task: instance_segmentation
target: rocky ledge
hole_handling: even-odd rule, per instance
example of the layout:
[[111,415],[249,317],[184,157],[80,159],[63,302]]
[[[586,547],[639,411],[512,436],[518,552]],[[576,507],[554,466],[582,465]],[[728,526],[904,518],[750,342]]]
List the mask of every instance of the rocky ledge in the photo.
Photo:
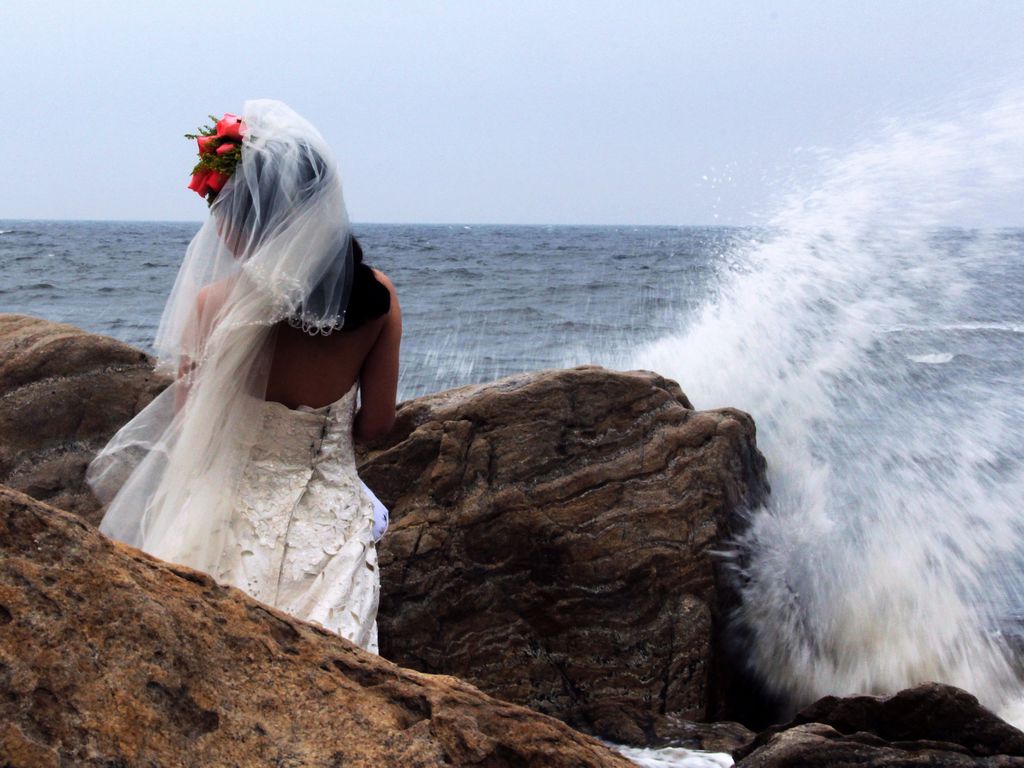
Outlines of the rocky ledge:
[[311,625],[293,619],[189,569],[164,563],[104,537],[81,519],[8,489],[0,489],[0,764],[17,768],[67,765],[86,766],[433,766],[628,766],[627,761],[594,740],[549,717],[492,698],[460,680],[408,671]]
[[826,697],[802,711],[790,723],[766,729],[746,746],[734,751],[738,768],[780,768],[792,766],[861,766],[875,768],[902,766],[935,766],[939,768],[986,766],[993,768],[1024,767],[1024,734],[980,705],[977,699],[964,691],[948,686],[930,683],[886,697],[856,696],[846,698]]
[[99,505],[83,483],[85,469],[92,457],[118,429],[165,387],[169,381],[153,374],[153,360],[146,354],[117,340],[85,332],[74,327],[27,316],[0,314],[0,483],[22,491],[38,499],[79,514],[98,525],[100,514]]

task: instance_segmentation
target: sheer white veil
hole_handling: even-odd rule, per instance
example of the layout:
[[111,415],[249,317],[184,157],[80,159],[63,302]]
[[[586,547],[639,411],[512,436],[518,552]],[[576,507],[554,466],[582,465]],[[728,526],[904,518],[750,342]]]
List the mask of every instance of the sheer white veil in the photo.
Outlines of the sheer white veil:
[[176,382],[116,434],[89,467],[87,478],[98,498],[109,505],[100,527],[104,533],[166,559],[215,573],[221,552],[231,545],[228,522],[241,474],[258,433],[277,324],[287,321],[311,333],[328,333],[343,326],[353,275],[352,243],[339,173],[327,145],[314,127],[281,102],[257,99],[244,104],[241,162],[210,207],[210,215],[188,247],[156,334],[157,371],[176,375]]

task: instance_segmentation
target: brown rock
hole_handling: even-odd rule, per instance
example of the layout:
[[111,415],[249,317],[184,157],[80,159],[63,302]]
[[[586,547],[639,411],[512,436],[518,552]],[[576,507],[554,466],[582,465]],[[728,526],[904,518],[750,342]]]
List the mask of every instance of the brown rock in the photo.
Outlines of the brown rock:
[[733,754],[750,744],[754,739],[756,734],[740,723],[728,721],[704,722],[684,720],[671,716],[665,716],[655,723],[654,737],[649,740],[649,747],[680,747],[713,752]]
[[662,718],[707,719],[723,709],[728,670],[715,632],[721,608],[715,585],[723,579],[712,553],[730,535],[737,511],[758,502],[766,490],[763,459],[755,448],[753,420],[735,409],[696,412],[675,383],[649,372],[617,373],[594,367],[523,375],[428,396],[402,404],[393,434],[368,450],[360,474],[392,509],[393,524],[381,547],[383,596],[380,617],[383,655],[407,667],[464,677],[490,693],[558,717],[575,726],[613,740],[635,743],[657,741]]
[[977,698],[964,690],[938,683],[927,683],[886,697],[858,696],[844,698],[825,697],[800,712],[794,722],[818,722],[830,725],[842,733],[869,731],[889,741],[933,740],[958,743],[971,753],[980,756],[1003,754],[1024,756],[1024,733],[1004,721],[979,703]]
[[167,381],[153,374],[151,357],[125,344],[69,326],[20,315],[0,314],[0,482],[67,510],[74,511],[94,523],[99,523],[98,504],[83,482],[85,468],[97,450],[103,446],[115,432],[167,385]]
[[107,540],[82,520],[7,489],[0,489],[0,764],[15,766],[70,765],[267,766],[628,766],[627,761],[556,720],[491,698],[462,681],[404,670],[314,626],[293,619],[189,569],[162,563],[136,550]]
[[860,733],[844,736],[829,726],[818,723],[797,726],[773,735],[766,744],[736,764],[736,768],[803,768],[807,766],[855,766],[867,768],[901,768],[909,766],[928,766],[932,768],[961,768],[985,766],[992,768],[1024,766],[1024,759],[1012,757],[994,758],[979,758],[945,749],[940,745],[930,749],[927,745],[902,746],[889,744],[868,733]]
[[794,765],[859,765],[870,766],[915,765],[958,766],[964,765],[1024,766],[1024,734],[982,706],[974,696],[960,689],[936,683],[928,683],[885,697],[870,696],[826,697],[803,710],[788,724],[773,727],[759,734],[753,742],[735,753],[741,767],[771,768]]

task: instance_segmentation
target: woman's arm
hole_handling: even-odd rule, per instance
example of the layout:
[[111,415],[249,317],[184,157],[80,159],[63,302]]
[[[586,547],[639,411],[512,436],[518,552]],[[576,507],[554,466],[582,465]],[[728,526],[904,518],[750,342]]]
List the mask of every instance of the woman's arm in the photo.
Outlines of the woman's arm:
[[[209,285],[199,290],[195,309],[184,328],[181,344],[182,349],[194,350],[198,343],[200,334],[199,330],[205,307]],[[196,364],[188,355],[183,355],[179,360],[179,364],[174,384],[175,390],[175,412],[181,411],[184,407],[187,400],[191,383],[191,377]]]
[[353,425],[354,436],[359,440],[372,440],[382,437],[388,433],[394,425],[399,367],[399,352],[402,329],[401,312],[396,291],[390,280],[381,272],[374,270],[375,277],[388,289],[391,296],[389,312],[385,317],[383,326],[359,373],[361,403]]
[[[214,319],[212,315],[219,312],[226,299],[229,285],[225,280],[202,287],[198,292],[195,309],[184,329],[181,344],[182,349],[191,351],[198,354],[210,332]],[[185,353],[180,359],[175,383],[176,391],[175,397],[176,411],[180,411],[185,406],[191,386],[193,373],[196,367],[196,360]]]

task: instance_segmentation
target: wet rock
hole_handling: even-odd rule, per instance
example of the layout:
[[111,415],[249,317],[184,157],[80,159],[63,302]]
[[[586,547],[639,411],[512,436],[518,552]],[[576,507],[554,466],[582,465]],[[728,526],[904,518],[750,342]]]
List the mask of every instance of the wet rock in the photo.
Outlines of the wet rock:
[[723,567],[713,554],[733,532],[741,510],[757,504],[765,492],[764,461],[755,446],[753,420],[734,409],[695,411],[677,384],[649,372],[619,373],[593,367],[528,374],[424,397],[402,404],[392,435],[367,449],[360,471],[366,481],[392,509],[392,527],[381,546],[383,592],[380,619],[383,655],[407,667],[464,677],[494,695],[555,716],[582,729],[622,743],[656,743],[667,718],[705,720],[727,710],[726,690],[732,671],[717,634],[725,597]]
[[99,523],[99,505],[82,481],[87,463],[115,432],[167,385],[167,380],[153,374],[151,357],[125,344],[69,326],[20,315],[0,314],[0,482]]
[[982,706],[973,695],[951,686],[929,683],[887,697],[857,696],[844,698],[826,697],[803,710],[788,724],[775,726],[760,733],[752,743],[736,751],[737,765],[746,768],[775,768],[781,766],[823,765],[899,766],[908,765],[963,766],[1024,766],[1024,734]]
[[653,737],[648,741],[651,747],[678,747],[709,752],[733,754],[744,748],[754,740],[756,734],[740,723],[729,721],[703,722],[690,721],[670,716],[657,719]]
[[844,736],[831,727],[818,723],[797,726],[772,736],[766,744],[736,764],[738,768],[799,768],[806,766],[868,766],[874,768],[920,765],[941,768],[948,768],[985,765],[993,766],[1007,766],[1024,765],[1018,758],[1006,758],[1006,761],[990,762],[990,758],[980,759],[942,748],[930,749],[923,745],[893,746],[870,734],[860,733]]
[[167,564],[106,538],[81,519],[8,489],[0,489],[0,764],[14,766],[77,765],[245,766],[270,765],[377,766],[628,766],[627,760],[556,720],[492,698],[460,680],[411,672],[359,649],[339,637],[293,619],[189,569]]

